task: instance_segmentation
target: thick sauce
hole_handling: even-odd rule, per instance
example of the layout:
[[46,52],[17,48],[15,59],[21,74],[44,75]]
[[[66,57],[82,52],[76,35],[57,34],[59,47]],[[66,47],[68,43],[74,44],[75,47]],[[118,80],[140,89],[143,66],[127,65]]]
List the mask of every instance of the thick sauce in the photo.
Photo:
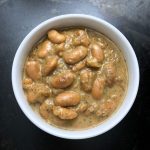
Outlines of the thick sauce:
[[33,48],[26,60],[23,73],[23,88],[29,102],[34,110],[40,114],[48,123],[61,128],[72,130],[77,130],[92,127],[99,124],[111,116],[113,112],[117,109],[123,100],[126,93],[128,82],[128,74],[125,60],[121,52],[115,44],[105,36],[90,29],[80,28],[73,28],[71,29],[66,29],[57,31],[55,30],[50,30],[47,35],[39,42]]

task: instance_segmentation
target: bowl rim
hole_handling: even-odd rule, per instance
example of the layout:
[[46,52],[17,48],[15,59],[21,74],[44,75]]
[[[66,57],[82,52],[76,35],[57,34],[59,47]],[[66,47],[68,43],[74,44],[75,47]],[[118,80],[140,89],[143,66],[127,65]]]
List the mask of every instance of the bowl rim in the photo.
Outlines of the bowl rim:
[[[60,15],[49,19],[41,23],[31,30],[25,37],[18,48],[16,52],[12,66],[12,72],[11,76],[12,80],[12,85],[15,97],[19,106],[24,113],[31,122],[37,126],[37,127],[46,132],[49,134],[59,137],[67,139],[85,139],[97,136],[102,134],[108,131],[118,124],[127,114],[131,108],[134,102],[138,91],[139,83],[139,67],[137,59],[134,51],[131,45],[125,36],[115,27],[113,25],[102,19],[91,15],[79,14],[63,14],[65,15]],[[54,21],[55,20],[65,19],[66,18],[72,18],[70,19],[77,18],[90,19],[96,21],[97,21],[105,26],[109,27],[110,28],[120,36],[126,43],[130,49],[130,51],[132,54],[136,68],[136,81],[137,79],[136,87],[135,87],[132,99],[126,108],[126,109],[122,115],[115,119],[115,121],[104,130],[102,131],[98,131],[97,133],[91,132],[91,134],[85,135],[86,134],[81,134],[74,136],[75,131],[65,130],[64,132],[68,133],[67,134],[63,134],[59,132],[50,131],[48,128],[43,126],[39,123],[32,117],[26,111],[23,105],[20,100],[19,102],[19,96],[17,92],[17,87],[15,81],[16,81],[15,76],[17,70],[18,58],[18,57],[22,50],[21,50],[24,45],[26,44],[26,40],[32,35],[36,33],[37,31],[42,29],[42,27],[43,27],[50,22]],[[82,130],[78,130],[80,134],[84,129]],[[86,129],[89,130],[93,128],[91,128]],[[63,130],[65,129],[61,129],[59,130]],[[96,125],[98,126],[102,125],[100,124],[101,125]]]

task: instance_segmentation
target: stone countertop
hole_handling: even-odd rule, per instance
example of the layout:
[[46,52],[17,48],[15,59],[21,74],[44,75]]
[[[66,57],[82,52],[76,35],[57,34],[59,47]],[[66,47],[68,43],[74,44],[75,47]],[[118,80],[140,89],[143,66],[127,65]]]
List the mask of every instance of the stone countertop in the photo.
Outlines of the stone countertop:
[[[150,78],[150,8],[150,0],[135,0],[131,1],[127,0],[73,0],[0,0],[0,74],[0,150],[31,150],[66,149],[70,149],[75,150],[79,149],[94,150],[145,150],[150,149],[148,137],[150,130],[150,96],[149,92]],[[38,128],[29,121],[18,106],[13,93],[11,81],[11,69],[14,56],[19,45],[23,39],[30,31],[33,28],[43,21],[54,16],[69,13],[80,13],[93,15],[102,18],[116,26],[127,38],[130,42],[134,49],[138,59],[140,68],[140,85],[137,97],[132,108],[128,114],[120,123],[107,133],[90,139],[82,140],[68,140],[62,139],[49,135]]]

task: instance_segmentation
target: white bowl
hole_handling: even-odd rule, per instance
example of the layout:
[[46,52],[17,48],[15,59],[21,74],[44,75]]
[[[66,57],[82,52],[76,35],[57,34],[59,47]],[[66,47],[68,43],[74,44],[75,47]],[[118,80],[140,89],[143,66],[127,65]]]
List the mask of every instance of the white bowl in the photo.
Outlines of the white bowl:
[[[133,49],[128,41],[122,33],[111,24],[101,19],[92,16],[79,14],[69,14],[67,15],[63,15],[55,17],[43,22],[33,29],[24,39],[20,45],[16,53],[13,64],[12,69],[12,83],[15,96],[18,103],[20,107],[24,113],[30,120],[32,122],[38,127],[44,131],[48,133],[62,138],[71,139],[83,139],[93,137],[101,134],[109,130],[119,123],[126,115],[132,106],[136,96],[138,90],[139,82],[139,68],[136,56]],[[24,63],[27,56],[33,45],[44,35],[45,35],[48,30],[52,28],[67,27],[71,26],[82,26],[91,28],[102,33],[108,37],[120,48],[124,55],[127,64],[129,76],[129,81],[127,93],[123,102],[119,109],[108,119],[99,125],[95,127],[83,130],[77,131],[71,131],[62,129],[52,126],[47,123],[41,118],[39,114],[35,113],[32,109],[27,100],[22,87],[22,75]]]

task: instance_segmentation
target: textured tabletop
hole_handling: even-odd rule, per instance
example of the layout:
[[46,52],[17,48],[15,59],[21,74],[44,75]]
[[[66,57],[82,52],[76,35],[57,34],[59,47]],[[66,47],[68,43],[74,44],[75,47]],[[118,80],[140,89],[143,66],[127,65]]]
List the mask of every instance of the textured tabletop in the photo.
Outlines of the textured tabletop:
[[[62,150],[65,149],[77,150],[82,149],[91,150],[146,150],[150,149],[150,144],[148,138],[145,137],[149,135],[150,127],[150,94],[149,90],[150,80],[150,0],[75,0],[4,0],[0,0],[0,150],[45,150],[58,149]],[[80,13],[93,15],[102,18],[116,26],[127,38],[130,42],[134,49],[138,59],[140,68],[140,85],[137,97],[132,108],[128,114],[118,125],[108,132],[94,138],[83,140],[75,140],[77,141],[63,139],[52,136],[42,131],[30,122],[22,112],[17,103],[13,93],[11,81],[11,69],[14,56],[19,45],[25,36],[36,26],[43,21],[57,15],[66,14],[69,13]]]

